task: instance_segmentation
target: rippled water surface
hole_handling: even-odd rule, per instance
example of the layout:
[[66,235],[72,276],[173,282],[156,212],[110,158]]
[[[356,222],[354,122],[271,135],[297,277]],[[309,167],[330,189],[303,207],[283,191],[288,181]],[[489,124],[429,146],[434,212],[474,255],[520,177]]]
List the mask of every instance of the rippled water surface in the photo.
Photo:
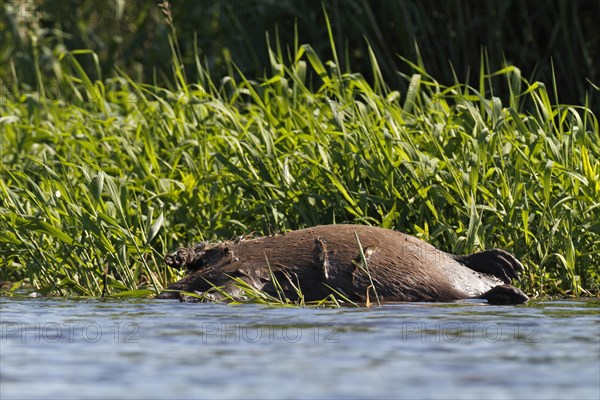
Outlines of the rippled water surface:
[[474,302],[447,304],[393,304],[367,309],[272,308],[256,305],[190,304],[173,301],[88,301],[0,298],[0,399],[41,398],[105,399],[110,398],[368,398],[498,399],[502,398],[555,399],[559,398],[600,399],[600,307],[597,300],[535,302],[522,306],[495,306]]

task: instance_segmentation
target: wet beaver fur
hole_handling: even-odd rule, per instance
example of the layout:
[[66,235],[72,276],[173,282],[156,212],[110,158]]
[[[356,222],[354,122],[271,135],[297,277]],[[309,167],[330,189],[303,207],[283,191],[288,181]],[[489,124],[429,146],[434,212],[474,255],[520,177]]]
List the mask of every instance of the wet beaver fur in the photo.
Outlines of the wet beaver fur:
[[[166,263],[172,267],[187,268],[187,275],[171,285],[157,297],[189,299],[176,291],[196,292],[212,300],[219,300],[224,297],[213,289],[220,286],[232,299],[243,299],[244,293],[232,278],[239,278],[255,288],[275,296],[282,291],[288,299],[298,300],[298,287],[306,301],[323,299],[337,291],[352,301],[363,302],[367,300],[367,291],[374,302],[375,292],[380,301],[408,302],[441,302],[474,298],[486,299],[490,304],[517,304],[526,302],[528,298],[522,291],[510,285],[512,279],[517,277],[524,267],[513,255],[498,248],[467,255],[454,255],[446,253],[421,240],[393,230],[367,226],[338,224],[318,226],[273,236],[214,243],[202,243],[189,248],[181,248],[165,257]],[[362,260],[361,247],[367,264],[368,273]],[[273,282],[272,275],[281,287]]]

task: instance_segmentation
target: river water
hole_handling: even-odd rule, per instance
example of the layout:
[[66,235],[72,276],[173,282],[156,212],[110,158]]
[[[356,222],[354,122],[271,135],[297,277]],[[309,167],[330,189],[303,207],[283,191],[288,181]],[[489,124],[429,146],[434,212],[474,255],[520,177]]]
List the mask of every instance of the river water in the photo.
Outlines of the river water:
[[142,399],[199,398],[219,399],[256,398],[286,398],[513,399],[600,399],[600,307],[597,299],[535,302],[520,306],[492,306],[474,301],[446,304],[409,303],[367,308],[279,308],[256,305],[195,304],[156,300],[116,301],[0,298],[0,399],[104,399],[119,398]]

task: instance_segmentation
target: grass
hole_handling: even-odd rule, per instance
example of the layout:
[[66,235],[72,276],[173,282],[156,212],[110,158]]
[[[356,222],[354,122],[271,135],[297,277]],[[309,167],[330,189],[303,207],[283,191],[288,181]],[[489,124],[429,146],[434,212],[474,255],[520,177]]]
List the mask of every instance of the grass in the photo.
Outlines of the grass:
[[[410,83],[406,94],[390,90],[383,80],[376,57],[370,53],[374,81],[368,82],[359,74],[342,71],[336,59],[322,61],[308,44],[284,50],[276,44],[270,49],[272,73],[254,81],[240,73],[215,82],[197,55],[195,61],[200,81],[188,83],[179,58],[174,55],[172,63],[175,86],[171,89],[137,83],[125,75],[103,80],[90,80],[77,61],[81,56],[95,57],[90,51],[62,54],[63,84],[46,83],[40,73],[37,92],[17,84],[5,92],[0,105],[1,154],[0,207],[1,278],[5,294],[24,286],[46,295],[143,296],[157,292],[180,276],[161,261],[165,253],[179,245],[255,232],[266,233],[327,223],[346,222],[377,225],[413,234],[448,252],[467,253],[496,246],[515,253],[527,268],[519,286],[532,296],[597,293],[600,286],[600,142],[597,116],[585,105],[561,105],[553,83],[527,82],[514,65],[490,72],[482,55],[477,88],[461,83],[443,87],[427,71],[422,62],[410,63],[415,73],[403,77]],[[503,99],[494,95],[495,88],[504,85],[511,95]]]
[[[323,299],[314,301],[305,301],[299,283],[294,284],[290,277],[286,275],[288,281],[296,291],[296,296],[290,299],[284,292],[280,283],[275,275],[271,273],[271,280],[274,284],[276,291],[276,297],[251,285],[247,282],[237,277],[230,277],[232,281],[232,286],[240,290],[241,296],[236,298],[230,294],[225,287],[219,287],[207,282],[213,287],[209,290],[202,293],[196,292],[176,291],[185,297],[187,301],[209,302],[222,301],[231,304],[250,303],[288,307],[300,306],[305,307],[322,307],[339,308],[343,306],[350,306],[359,307],[359,304],[352,301],[335,289],[332,289],[333,294]],[[367,303],[367,307],[371,306]]]
[[[264,39],[266,30],[286,47],[298,41],[311,44],[320,57],[329,57],[330,39],[323,14],[315,9],[315,2],[248,0],[203,0],[196,8],[180,1],[170,1],[168,19],[154,0],[139,0],[130,2],[85,0],[58,2],[54,0],[17,0],[0,2],[0,79],[35,85],[41,75],[45,78],[64,79],[61,58],[65,49],[89,49],[95,51],[97,63],[90,57],[76,56],[92,80],[114,75],[115,71],[124,71],[136,81],[167,86],[172,81],[168,23],[177,30],[180,55],[187,61],[184,65],[187,77],[192,81],[198,81],[193,55],[198,51],[211,67],[211,77],[219,80],[232,71],[230,67],[232,57],[246,76],[262,76],[268,56],[268,48]],[[405,91],[405,82],[396,72],[411,73],[410,67],[398,60],[397,53],[415,60],[420,55],[437,81],[449,85],[457,75],[462,83],[474,82],[481,47],[487,48],[492,71],[501,68],[505,59],[519,66],[527,80],[551,82],[553,65],[563,101],[582,104],[588,92],[589,103],[598,108],[599,93],[589,91],[590,83],[598,85],[600,73],[596,60],[600,59],[600,38],[596,33],[600,11],[595,0],[539,0],[535,2],[508,0],[497,2],[458,0],[417,0],[374,2],[359,0],[323,0],[323,7],[331,17],[335,42],[340,52],[341,71],[361,72],[370,80],[371,72],[365,37],[377,56],[380,68],[388,83]],[[496,93],[504,92],[503,87],[495,86]]]

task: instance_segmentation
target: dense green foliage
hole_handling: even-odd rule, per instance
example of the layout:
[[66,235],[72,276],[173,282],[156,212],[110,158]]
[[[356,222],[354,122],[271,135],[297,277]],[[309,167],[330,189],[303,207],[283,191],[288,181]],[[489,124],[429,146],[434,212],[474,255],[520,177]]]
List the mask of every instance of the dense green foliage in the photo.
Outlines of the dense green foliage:
[[[101,295],[105,283],[110,295],[131,290],[158,290],[176,277],[161,261],[165,251],[201,240],[232,237],[250,232],[267,233],[325,223],[348,222],[378,225],[414,234],[446,251],[465,254],[481,248],[499,247],[515,253],[527,267],[520,287],[532,295],[597,291],[600,283],[600,142],[598,120],[588,105],[571,106],[558,103],[554,83],[528,82],[513,65],[493,71],[482,56],[476,85],[442,85],[427,71],[422,59],[410,64],[413,73],[403,76],[409,89],[403,93],[388,88],[374,53],[369,52],[371,80],[340,68],[334,41],[330,40],[331,60],[323,61],[309,44],[286,48],[273,43],[270,52],[270,74],[261,79],[248,79],[241,71],[219,80],[211,78],[209,65],[194,57],[197,80],[188,79],[176,40],[172,35],[172,88],[135,82],[125,74],[103,80],[90,77],[78,61],[88,57],[98,72],[102,67],[92,51],[62,52],[59,71],[66,85],[57,85],[37,72],[36,89],[7,91],[0,102],[1,159],[0,206],[1,281],[31,284],[38,291],[51,294]],[[33,53],[33,65],[40,67],[42,54]],[[500,85],[509,89],[500,97],[495,91]]]
[[[531,81],[550,82],[555,75],[562,102],[582,104],[591,85],[600,83],[600,37],[597,33],[597,22],[600,18],[599,0],[479,0],[392,0],[376,1],[354,0],[324,0],[324,7],[331,19],[333,39],[340,52],[341,70],[359,72],[372,81],[367,41],[371,45],[387,83],[395,89],[405,92],[407,83],[396,72],[411,73],[410,67],[397,58],[399,54],[414,61],[420,55],[430,72],[441,84],[452,85],[456,80],[476,85],[481,48],[487,49],[491,70],[499,70],[507,62],[520,68],[524,77]],[[98,55],[99,70],[91,57],[80,57],[80,62],[92,80],[114,75],[115,69],[123,71],[136,81],[162,86],[173,85],[168,30],[156,0],[5,0],[0,11],[0,81],[36,86],[38,72],[55,82],[63,82],[61,56],[65,50],[90,49]],[[209,66],[214,80],[232,74],[232,59],[246,76],[263,76],[269,55],[264,32],[280,39],[283,48],[292,47],[296,38],[302,43],[310,43],[320,58],[330,58],[330,45],[323,13],[318,1],[274,0],[195,0],[191,1],[171,1],[172,21],[178,34],[182,60],[191,66],[186,71],[191,82],[196,80],[195,53]],[[600,97],[596,91],[591,91],[589,104],[600,104]],[[33,49],[39,53],[40,66],[34,64]],[[504,89],[503,85],[495,88],[497,93]]]

